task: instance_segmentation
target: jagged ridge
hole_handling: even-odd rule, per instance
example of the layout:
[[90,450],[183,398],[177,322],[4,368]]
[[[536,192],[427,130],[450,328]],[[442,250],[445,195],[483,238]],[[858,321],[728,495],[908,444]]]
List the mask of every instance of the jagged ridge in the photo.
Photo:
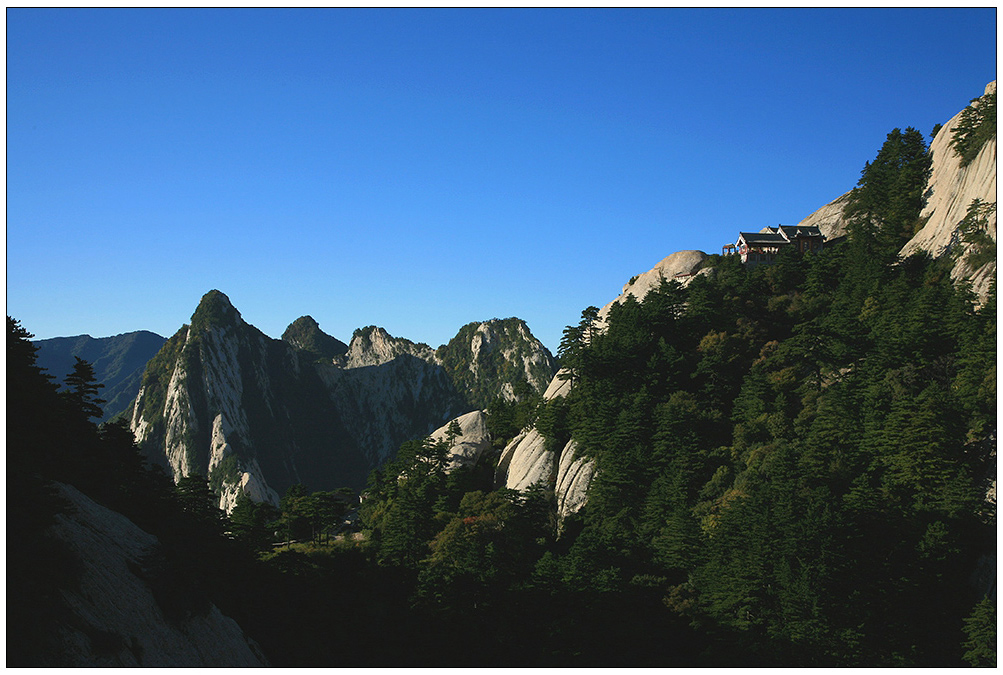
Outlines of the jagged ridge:
[[553,375],[553,358],[519,318],[465,326],[497,349],[488,350],[439,348],[459,370],[473,373],[473,378],[453,379],[436,352],[427,345],[395,337],[375,325],[357,330],[348,346],[323,332],[310,316],[298,318],[283,334],[283,340],[273,340],[245,322],[224,294],[214,289],[203,297],[189,324],[181,328],[149,363],[131,415],[132,430],[146,454],[168,467],[175,479],[194,474],[207,476],[223,508],[232,509],[241,490],[257,501],[273,501],[292,483],[305,482],[311,489],[360,488],[371,470],[393,455],[403,441],[425,436],[450,419],[487,404],[489,392],[519,396],[523,388],[540,390]]

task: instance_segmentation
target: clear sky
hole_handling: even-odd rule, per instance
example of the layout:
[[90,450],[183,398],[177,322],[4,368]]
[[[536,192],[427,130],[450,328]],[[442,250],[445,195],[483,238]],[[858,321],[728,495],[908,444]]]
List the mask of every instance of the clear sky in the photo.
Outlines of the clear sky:
[[85,334],[102,337],[144,328],[168,337],[188,320],[204,292],[224,291],[248,322],[275,338],[298,316],[311,314],[326,332],[347,342],[355,328],[373,324],[434,347],[447,342],[465,323],[518,315],[551,350],[587,305],[601,306],[616,296],[625,282],[679,249],[717,252],[740,231],[796,222],[852,188],[892,128],[912,126],[927,134],[965,106],[996,78],[996,8],[975,9],[685,10],[7,10],[7,312],[39,338]]

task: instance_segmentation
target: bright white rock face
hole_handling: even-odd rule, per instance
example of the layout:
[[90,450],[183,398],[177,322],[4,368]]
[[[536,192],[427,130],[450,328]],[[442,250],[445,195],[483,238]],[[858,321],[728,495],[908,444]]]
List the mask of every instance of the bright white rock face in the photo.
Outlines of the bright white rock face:
[[561,369],[552,380],[545,391],[543,395],[544,400],[552,400],[557,397],[565,397],[570,391],[570,379],[563,379],[569,372],[565,369]]
[[[986,143],[972,162],[965,167],[961,167],[961,156],[950,146],[954,128],[960,123],[961,111],[940,129],[930,146],[932,157],[932,168],[926,191],[926,205],[920,215],[921,221],[926,220],[924,226],[899,252],[904,257],[921,250],[937,257],[944,255],[953,244],[958,244],[957,226],[965,217],[972,202],[977,198],[984,203],[996,203],[997,141],[995,137]],[[995,276],[996,262],[992,261],[980,269],[971,269],[963,259],[953,268],[952,278],[956,280],[968,280],[981,301],[985,301]],[[989,218],[988,232],[995,243],[997,217],[995,211]],[[994,80],[985,87],[985,94],[994,93],[997,87]]]
[[[487,415],[482,411],[473,411],[455,419],[460,428],[461,434],[455,437],[449,449],[447,472],[462,467],[467,467],[475,465],[486,450],[491,448],[491,440],[487,425]],[[452,421],[431,433],[430,437],[434,442],[447,439]]]
[[266,482],[256,459],[251,459],[240,462],[245,469],[237,481],[226,481],[222,483],[219,499],[219,508],[229,514],[236,505],[238,497],[242,493],[255,502],[261,503],[266,502],[278,507],[280,503],[280,497]]
[[[534,427],[516,436],[502,452],[496,472],[496,484],[510,489],[525,490],[538,483],[553,487],[557,501],[558,514],[561,519],[580,510],[587,500],[587,490],[595,470],[594,462],[577,456],[575,443],[571,440],[557,454],[546,450],[546,440]],[[562,370],[553,378],[544,395],[545,400],[566,396],[570,389],[570,381],[560,378]]]
[[604,326],[610,310],[616,304],[621,304],[630,296],[641,302],[649,292],[659,287],[663,279],[667,281],[676,281],[684,285],[688,285],[694,276],[700,273],[700,267],[708,257],[706,253],[696,250],[685,250],[671,254],[658,263],[654,268],[637,276],[626,284],[618,297],[601,308],[599,312],[599,323],[600,327]]
[[846,235],[847,231],[847,224],[843,216],[844,209],[849,200],[850,194],[849,192],[817,210],[798,223],[799,227],[818,227],[826,241]]
[[402,355],[410,355],[428,362],[435,362],[434,351],[426,345],[414,343],[406,339],[393,337],[382,328],[378,327],[371,327],[357,332],[350,342],[347,354],[343,357],[345,368],[358,368],[368,366],[377,366],[390,362]]
[[534,428],[518,436],[503,450],[496,475],[496,482],[510,489],[525,490],[538,483],[549,485],[555,465],[554,453],[546,451],[546,439]]
[[[190,468],[187,439],[197,431],[197,422],[187,394],[187,375],[183,361],[179,360],[175,365],[167,391],[163,416],[165,420],[165,453],[175,479],[188,476]],[[190,329],[186,335],[186,342],[191,333]]]
[[573,439],[563,448],[561,452],[555,488],[558,515],[562,519],[580,510],[587,500],[587,491],[595,470],[594,462],[583,457],[576,456],[576,446]]

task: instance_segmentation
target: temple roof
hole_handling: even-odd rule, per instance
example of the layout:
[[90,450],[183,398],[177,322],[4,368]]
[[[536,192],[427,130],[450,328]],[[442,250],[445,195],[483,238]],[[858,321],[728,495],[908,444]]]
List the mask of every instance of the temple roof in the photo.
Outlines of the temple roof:
[[740,232],[739,237],[739,241],[743,241],[748,245],[768,245],[775,246],[788,244],[789,242],[781,233],[758,233]]
[[776,228],[768,228],[774,232],[778,231],[790,240],[796,237],[821,237],[822,235],[817,226],[785,226],[781,225]]

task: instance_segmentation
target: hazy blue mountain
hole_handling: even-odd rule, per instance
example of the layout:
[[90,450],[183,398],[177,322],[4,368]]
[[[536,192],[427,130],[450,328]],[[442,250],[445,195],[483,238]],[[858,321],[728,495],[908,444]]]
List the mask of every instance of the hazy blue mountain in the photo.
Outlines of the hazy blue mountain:
[[76,357],[90,362],[94,368],[96,379],[105,386],[101,391],[101,397],[107,401],[103,406],[104,414],[100,421],[104,421],[126,410],[137,395],[144,370],[148,362],[166,342],[166,338],[148,331],[137,331],[104,338],[96,338],[86,335],[39,340],[32,342],[39,348],[37,363],[59,382],[72,370]]

